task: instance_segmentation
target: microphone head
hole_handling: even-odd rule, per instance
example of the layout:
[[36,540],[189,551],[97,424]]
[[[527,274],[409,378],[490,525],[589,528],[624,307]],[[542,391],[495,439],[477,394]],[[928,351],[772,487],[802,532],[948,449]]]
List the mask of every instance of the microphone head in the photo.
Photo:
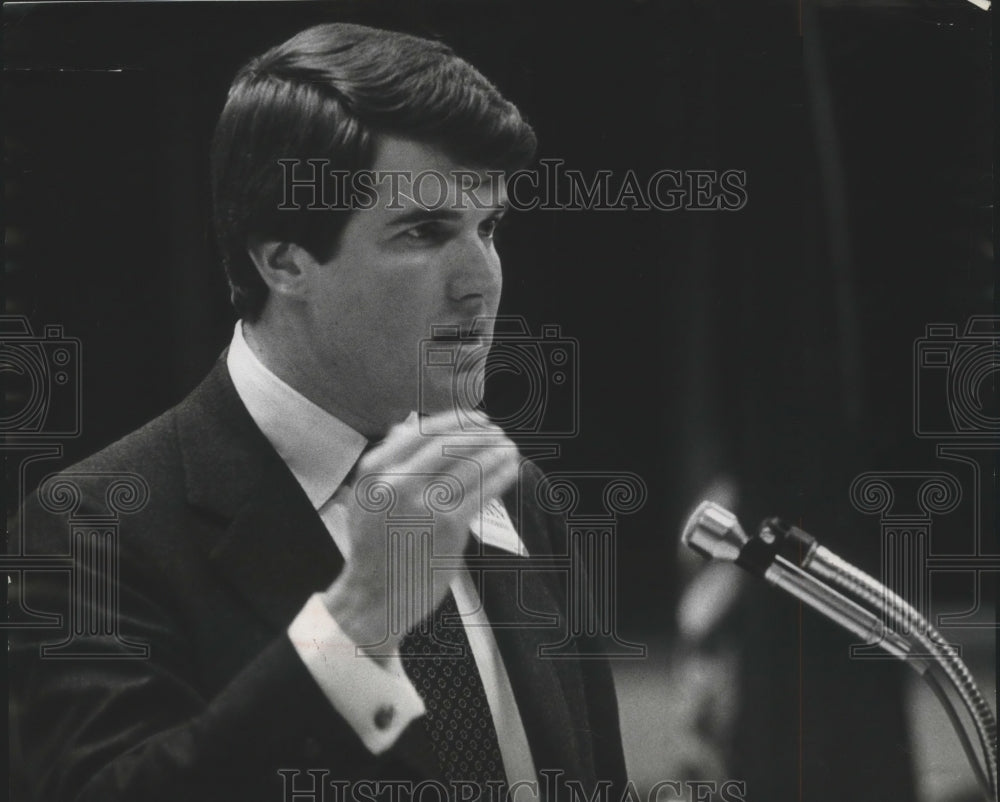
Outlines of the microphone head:
[[734,514],[714,502],[704,500],[693,512],[685,526],[682,535],[682,542],[704,558],[735,562],[749,539]]

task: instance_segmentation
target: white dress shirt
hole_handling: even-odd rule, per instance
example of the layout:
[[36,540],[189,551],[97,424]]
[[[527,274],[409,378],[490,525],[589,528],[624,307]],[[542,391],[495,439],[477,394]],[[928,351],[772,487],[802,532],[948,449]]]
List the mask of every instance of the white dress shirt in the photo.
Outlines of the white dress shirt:
[[[226,363],[236,389],[249,414],[294,475],[321,518],[345,561],[351,560],[351,544],[347,536],[346,499],[351,489],[342,483],[368,443],[363,436],[309,400],[271,372],[254,355],[242,335],[242,322],[237,322]],[[425,712],[424,704],[396,656],[381,664],[359,653],[356,645],[339,627],[317,594],[310,598],[288,629],[288,636],[305,665],[336,710],[345,718],[371,752],[379,754],[392,746],[405,728]],[[450,585],[482,680],[495,726],[508,784],[537,780],[530,749],[505,666],[469,571],[463,569]],[[525,548],[502,504],[494,500],[486,505],[482,519],[469,527],[482,542],[525,557]]]

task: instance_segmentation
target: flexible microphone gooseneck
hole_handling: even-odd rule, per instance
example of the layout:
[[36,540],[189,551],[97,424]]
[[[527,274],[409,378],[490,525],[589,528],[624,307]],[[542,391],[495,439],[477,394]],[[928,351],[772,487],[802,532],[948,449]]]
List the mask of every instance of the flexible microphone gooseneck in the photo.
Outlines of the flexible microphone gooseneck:
[[[766,520],[755,538],[748,537],[734,514],[713,502],[705,501],[693,512],[683,530],[682,542],[705,558],[733,562],[787,592],[852,633],[906,663],[925,679],[947,712],[974,771],[989,801],[997,802],[997,720],[956,651],[918,611],[871,576],[830,552],[805,531],[774,518]],[[973,721],[985,762],[984,771],[951,699],[940,684],[943,679],[958,695]],[[890,620],[888,627],[883,619],[826,583],[831,582],[860,601],[882,610]]]

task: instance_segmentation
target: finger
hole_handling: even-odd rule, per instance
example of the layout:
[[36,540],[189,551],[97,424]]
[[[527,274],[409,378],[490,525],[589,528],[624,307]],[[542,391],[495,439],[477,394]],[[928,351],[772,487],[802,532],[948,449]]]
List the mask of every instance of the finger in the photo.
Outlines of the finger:
[[368,470],[390,467],[403,470],[418,471],[444,457],[447,447],[454,446],[457,454],[469,453],[471,449],[495,446],[513,446],[512,442],[499,427],[493,426],[488,432],[484,431],[471,438],[455,431],[454,420],[448,419],[442,422],[441,416],[436,416],[431,422],[430,434],[421,433],[415,424],[409,422],[393,428],[383,443],[373,450],[361,464],[362,468]]
[[396,468],[400,476],[411,475],[420,476],[446,474],[450,475],[462,482],[464,486],[477,483],[480,476],[493,470],[502,462],[519,463],[520,455],[516,445],[506,437],[501,437],[488,444],[479,443],[473,448],[466,447],[449,453],[446,446],[439,444],[431,444],[413,455],[409,460]]
[[408,419],[406,423],[413,423],[424,435],[433,436],[447,434],[463,435],[467,437],[474,437],[484,434],[500,431],[500,427],[492,421],[481,410],[463,410],[461,418],[452,411],[441,412],[426,416]]
[[454,416],[446,412],[418,420],[414,418],[392,427],[383,440],[375,445],[359,464],[359,468],[365,471],[378,470],[385,467],[402,465],[420,450],[436,444],[439,451],[448,444],[447,439],[454,438],[454,444],[482,443],[486,438],[491,442],[506,438],[501,428],[489,421],[475,431],[475,437],[470,440],[469,434],[460,429]]
[[384,439],[371,445],[369,450],[359,462],[359,470],[366,471],[377,471],[389,466],[399,465],[403,463],[419,450],[425,447],[428,442],[427,438],[422,437],[417,427],[408,423],[403,423],[391,428]]
[[455,514],[463,518],[470,518],[480,514],[489,500],[503,494],[517,478],[521,461],[516,449],[510,449],[505,452],[483,452],[478,455],[475,463],[466,463],[467,472],[459,474],[452,469],[451,475],[461,483],[462,500]]
[[483,506],[490,500],[501,496],[514,485],[518,477],[521,463],[519,458],[499,460],[496,465],[484,473],[482,492]]
[[463,527],[470,520],[481,513],[487,500],[500,495],[507,490],[516,478],[521,460],[518,450],[512,445],[501,449],[479,449],[471,454],[469,460],[446,457],[410,463],[382,476],[394,486],[400,509],[409,509],[415,506],[424,512],[427,504],[444,505],[449,509],[447,516],[459,522]]
[[471,526],[483,516],[490,502],[501,497],[516,483],[519,473],[519,466],[515,464],[504,462],[486,476],[483,480],[480,492],[467,494],[460,509],[456,511],[456,515]]

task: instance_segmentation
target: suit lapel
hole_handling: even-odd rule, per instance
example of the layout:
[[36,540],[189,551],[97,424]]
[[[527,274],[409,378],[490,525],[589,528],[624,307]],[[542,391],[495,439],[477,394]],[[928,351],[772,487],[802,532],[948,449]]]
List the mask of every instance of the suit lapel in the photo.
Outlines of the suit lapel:
[[[219,536],[206,545],[211,563],[262,618],[278,631],[287,627],[311,594],[329,586],[343,568],[343,557],[298,482],[250,417],[230,379],[224,353],[209,375],[178,409],[178,435],[183,458],[188,501],[217,520]],[[421,728],[411,726],[389,752],[423,776],[433,777],[438,767]]]
[[[567,778],[577,778],[585,782],[592,778],[593,773],[589,740],[586,735],[586,704],[581,677],[573,661],[549,659],[541,656],[542,647],[560,641],[567,623],[564,612],[540,571],[484,568],[481,581],[484,608],[491,622],[519,709],[537,772],[547,769],[564,771]],[[483,544],[483,557],[500,557],[508,566],[512,555]]]
[[343,559],[322,522],[291,473],[282,463],[267,471],[251,497],[244,503],[210,554],[213,563],[244,596],[261,616],[277,627],[287,626],[311,594],[326,589],[343,568]]
[[185,468],[188,502],[216,517],[221,525],[216,541],[206,544],[212,563],[263,618],[276,627],[287,626],[311,593],[327,587],[343,567],[343,559],[299,484],[249,416],[229,378],[223,355],[209,376],[178,410],[178,430]]

